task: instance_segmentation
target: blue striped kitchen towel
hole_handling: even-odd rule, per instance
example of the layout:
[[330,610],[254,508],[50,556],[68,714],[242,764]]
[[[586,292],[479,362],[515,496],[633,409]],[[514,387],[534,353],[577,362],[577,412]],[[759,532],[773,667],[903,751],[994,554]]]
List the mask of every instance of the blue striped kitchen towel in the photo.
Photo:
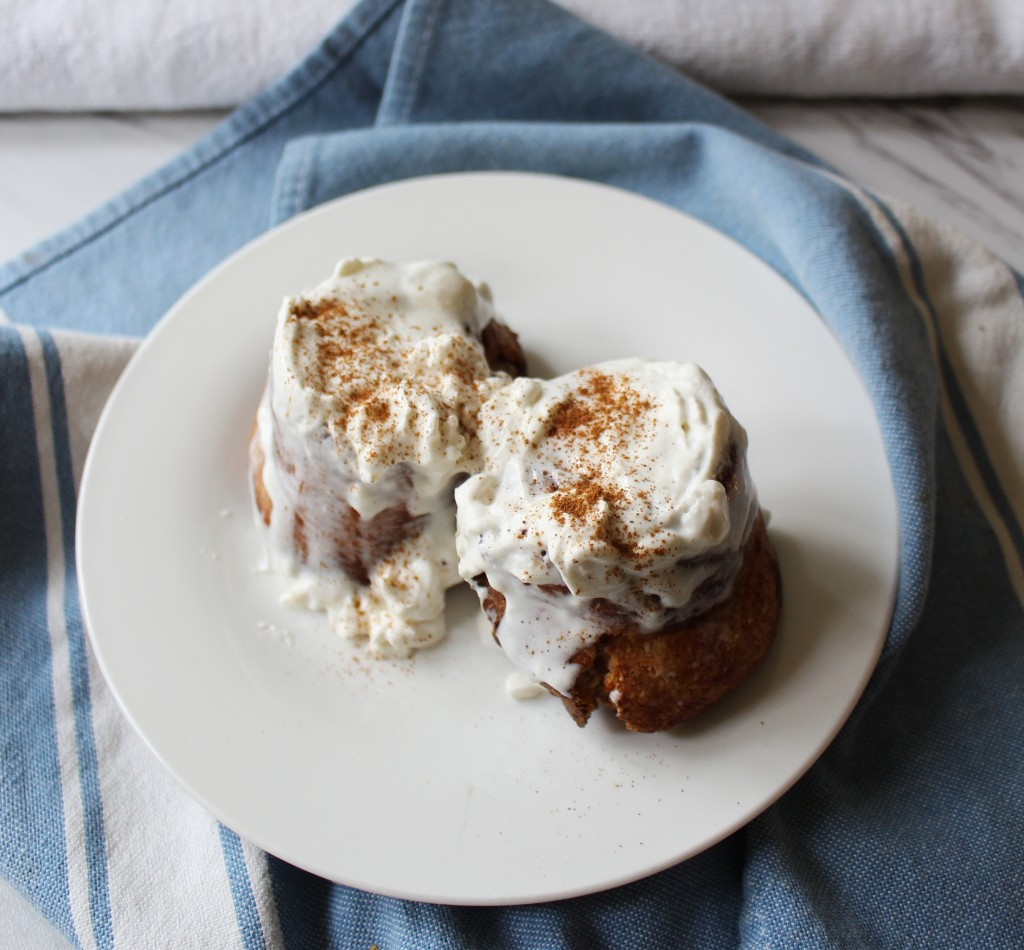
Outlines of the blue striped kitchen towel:
[[[870,195],[719,98],[540,0],[364,0],[302,63],[185,154],[79,223],[0,269],[0,872],[72,942],[83,947],[614,947],[628,945],[716,947],[1024,946],[1024,307],[1020,277],[988,252],[909,208]],[[331,884],[266,855],[214,821],[170,779],[119,714],[90,653],[78,604],[73,546],[76,494],[83,458],[102,403],[137,339],[198,277],[271,224],[326,199],[392,178],[467,169],[522,169],[578,176],[630,188],[700,217],[766,260],[812,302],[848,352],[874,401],[900,507],[901,567],[894,617],[879,667],[851,720],[823,757],[787,795],[747,827],[699,856],[645,880],[598,895],[540,906],[461,908],[410,903]]]

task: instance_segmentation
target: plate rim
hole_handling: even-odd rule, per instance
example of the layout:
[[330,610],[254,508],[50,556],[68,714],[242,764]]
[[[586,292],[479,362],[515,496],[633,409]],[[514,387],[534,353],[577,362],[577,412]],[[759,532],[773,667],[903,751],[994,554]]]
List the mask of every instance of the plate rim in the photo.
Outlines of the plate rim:
[[[334,214],[336,208],[366,195],[429,185],[435,181],[477,179],[557,182],[616,194],[678,214],[722,236],[749,258],[768,268],[794,292],[799,293],[785,278],[751,250],[699,218],[654,199],[614,185],[566,176],[516,171],[481,171],[445,173],[392,181],[345,195],[311,208],[266,231],[232,252],[185,291],[153,326],[127,364],[108,397],[93,434],[83,467],[79,496],[79,512],[86,511],[91,502],[95,456],[102,450],[123,392],[133,386],[136,375],[177,315],[225,270],[250,255],[256,247],[279,240],[283,235],[304,229],[311,219]],[[887,619],[882,634],[876,637],[872,658],[860,674],[856,688],[839,713],[836,725],[801,766],[766,801],[755,804],[693,850],[636,873],[628,871],[598,887],[565,888],[549,893],[539,889],[533,897],[516,896],[514,900],[446,899],[442,902],[465,906],[500,906],[523,903],[541,903],[595,893],[644,878],[695,856],[731,835],[781,798],[818,760],[850,717],[872,676],[884,646],[894,610],[898,588],[900,532],[895,492],[878,417],[859,373],[850,365],[868,401],[888,474],[893,518],[891,538],[893,573],[887,584],[888,598],[883,610]],[[84,518],[78,517],[75,526],[75,558],[82,613],[90,643],[110,692],[135,732],[185,791],[228,827],[235,827],[220,807],[173,769],[139,726],[108,671],[104,650],[97,642],[89,604],[94,593],[86,589],[85,553],[87,542]],[[437,896],[387,890],[340,879],[335,872],[312,868],[289,857],[281,858],[329,879],[380,894],[417,901],[438,902]],[[826,323],[821,323],[848,361],[849,357]]]

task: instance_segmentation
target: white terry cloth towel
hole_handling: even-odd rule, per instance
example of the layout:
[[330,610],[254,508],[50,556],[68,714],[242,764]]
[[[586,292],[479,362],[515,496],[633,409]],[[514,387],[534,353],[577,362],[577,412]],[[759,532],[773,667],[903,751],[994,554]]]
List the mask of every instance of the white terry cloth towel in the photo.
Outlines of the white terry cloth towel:
[[[577,15],[725,94],[809,97],[1024,93],[1024,2],[1017,0],[718,0],[556,0]],[[354,0],[292,0],[286,7],[271,0],[178,0],[171,4],[139,0],[0,0],[0,111],[159,110],[225,107],[241,102],[275,79],[354,5]]]

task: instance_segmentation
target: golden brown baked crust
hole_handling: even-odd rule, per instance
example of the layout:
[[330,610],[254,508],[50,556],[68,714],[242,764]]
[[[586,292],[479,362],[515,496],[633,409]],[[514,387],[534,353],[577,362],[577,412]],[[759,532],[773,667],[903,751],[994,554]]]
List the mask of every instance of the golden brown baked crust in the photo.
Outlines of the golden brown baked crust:
[[[576,723],[583,727],[599,704],[611,708],[630,732],[654,732],[666,730],[703,711],[742,682],[766,654],[774,639],[783,602],[777,559],[762,516],[758,514],[744,549],[744,560],[728,597],[700,615],[649,634],[625,625],[614,627],[572,658],[582,669],[568,698],[548,688],[554,695],[559,696]],[[483,599],[484,609],[496,630],[505,610],[504,596],[489,587]],[[487,583],[483,574],[475,580],[476,584]]]

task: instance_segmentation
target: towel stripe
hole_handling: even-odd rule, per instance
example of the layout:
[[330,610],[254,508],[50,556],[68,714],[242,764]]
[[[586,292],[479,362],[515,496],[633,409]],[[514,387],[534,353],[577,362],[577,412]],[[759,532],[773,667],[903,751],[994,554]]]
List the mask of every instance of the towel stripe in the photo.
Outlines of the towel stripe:
[[219,824],[220,839],[242,945],[248,950],[266,950],[266,944],[241,841],[235,833]]
[[[822,170],[823,175],[840,186],[855,198],[871,219],[905,289],[925,328],[933,360],[939,371],[940,410],[955,453],[968,484],[1000,547],[1009,579],[1019,600],[1024,604],[1024,533],[1004,490],[997,471],[979,434],[972,413],[960,387],[957,375],[942,344],[940,317],[929,296],[922,266],[911,239],[892,209],[863,189],[836,175]],[[1024,283],[1019,275],[1007,269],[1019,291],[1024,296]],[[961,426],[961,418],[974,438],[968,439]],[[989,486],[993,486],[1001,505],[992,496]],[[982,475],[982,467],[988,475],[988,480]]]
[[270,876],[269,856],[257,846],[240,838],[242,850],[255,899],[264,941],[269,948],[284,947],[284,942],[273,888]]
[[889,208],[882,207],[905,247],[916,290],[924,304],[927,316],[935,330],[938,346],[938,362],[952,410],[956,416],[965,442],[970,450],[986,489],[1005,527],[1009,539],[1016,549],[1018,560],[1024,560],[1024,531],[1018,522],[1010,501],[985,446],[946,350],[941,344],[941,322],[936,306],[929,296],[923,267],[919,256],[905,229]]
[[925,326],[932,355],[939,372],[940,406],[947,431],[966,480],[1001,549],[1009,580],[1020,601],[1024,604],[1024,536],[983,442],[942,342],[939,315],[928,293],[922,266],[909,236],[892,210],[857,187],[838,179],[866,210],[878,228],[906,290]]
[[1000,540],[1007,566],[1019,597],[1024,603],[1024,534],[982,439],[942,340],[940,316],[929,294],[920,258],[906,230],[890,208],[884,206],[880,208],[901,241],[915,290],[923,305],[922,316],[930,323],[936,344],[936,357],[942,383],[943,396],[956,420],[957,436],[970,456],[974,469],[974,477],[980,482],[975,491],[979,501],[986,498],[987,516]]
[[17,890],[34,902],[70,941],[75,938],[66,848],[64,801],[60,793],[61,773],[60,741],[54,715],[53,648],[45,629],[50,598],[40,582],[46,577],[47,551],[42,480],[39,473],[38,420],[31,397],[34,382],[24,340],[20,333],[8,327],[0,336],[4,372],[0,379],[0,429],[6,441],[0,453],[0,538],[17,539],[17,544],[0,543],[0,641],[3,660],[0,666],[0,736],[6,781],[0,783],[0,865]]
[[[924,265],[906,226],[889,206],[881,205],[880,209],[898,236],[907,257],[909,270],[914,282],[914,288],[922,303],[935,334],[937,345],[937,362],[951,402],[976,462],[984,474],[987,486],[1016,540],[1018,551],[1024,552],[1024,535],[995,465],[991,458],[967,400],[958,375],[947,349],[943,344],[943,324],[939,310],[930,294]],[[1008,268],[1004,269],[1020,296],[1021,290],[1020,277]],[[1024,316],[1024,301],[1021,312]]]
[[75,546],[75,521],[77,502],[67,417],[67,410],[59,352],[52,336],[41,330],[40,335],[46,369],[54,447],[54,459],[60,503],[64,565],[64,598],[65,624],[68,641],[80,784],[84,808],[85,840],[92,925],[97,947],[113,947],[113,942],[103,813],[93,722],[84,626],[79,602],[74,554]]
[[50,504],[56,507],[54,514],[53,549],[50,555],[50,582],[54,604],[51,622],[58,621],[65,646],[68,678],[66,698],[69,702],[73,725],[81,826],[85,851],[90,928],[95,947],[113,946],[102,803],[100,796],[85,639],[78,597],[74,558],[75,491],[71,459],[62,373],[55,343],[49,333],[40,332],[38,336],[44,362],[51,443],[45,461],[51,467],[49,482]]
[[59,494],[56,477],[49,391],[39,335],[23,327],[20,332],[28,363],[42,504],[42,518],[46,547],[46,624],[50,642],[53,709],[64,819],[64,844],[68,875],[67,890],[70,913],[77,941],[84,948],[96,948],[91,920],[90,898],[86,876],[82,874],[81,841],[84,821],[73,706],[68,640],[65,627],[64,595],[65,589],[65,559],[62,551]]

